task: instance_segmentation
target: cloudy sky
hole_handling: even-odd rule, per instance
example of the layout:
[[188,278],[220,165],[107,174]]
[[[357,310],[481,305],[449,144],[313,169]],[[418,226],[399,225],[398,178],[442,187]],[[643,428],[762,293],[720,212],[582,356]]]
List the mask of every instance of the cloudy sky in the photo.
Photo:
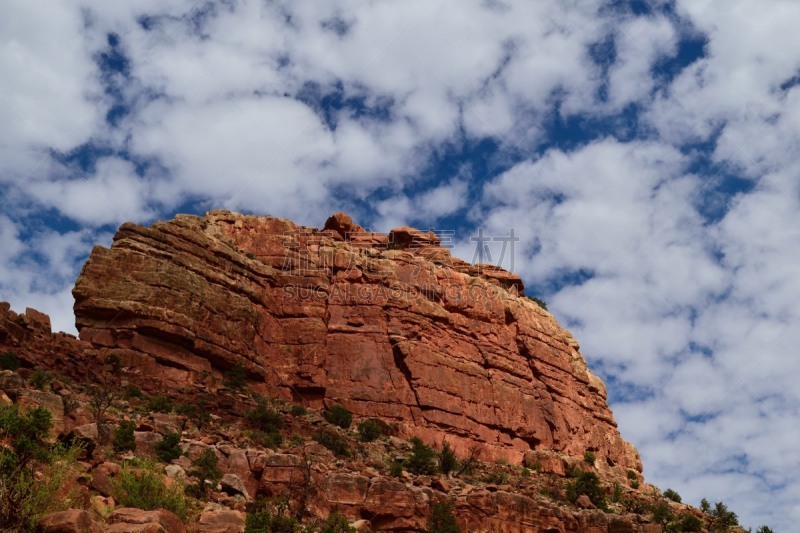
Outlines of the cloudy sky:
[[623,433],[642,452],[648,481],[677,490],[689,502],[724,500],[749,527],[767,524],[786,533],[800,521],[800,236],[800,2],[793,0],[600,0],[220,1],[5,0],[0,6],[0,294],[20,312],[28,305],[52,314],[55,328],[73,332],[71,285],[94,243],[107,245],[117,226],[126,219],[142,223],[217,207],[285,217],[319,227],[330,212],[344,210],[375,231],[403,224],[453,231],[458,254],[473,259],[469,238],[480,228],[496,237],[514,232],[521,239],[504,259],[577,337],[592,368],[608,382],[611,403]]

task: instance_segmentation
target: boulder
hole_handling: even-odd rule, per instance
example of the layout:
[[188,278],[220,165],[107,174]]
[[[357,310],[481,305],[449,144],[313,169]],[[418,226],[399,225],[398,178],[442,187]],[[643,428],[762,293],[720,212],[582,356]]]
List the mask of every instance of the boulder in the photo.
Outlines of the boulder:
[[172,513],[163,509],[148,511],[132,508],[120,508],[111,513],[107,519],[106,533],[185,533],[185,528],[179,517]]
[[245,516],[243,512],[232,510],[215,510],[203,512],[200,516],[197,523],[193,525],[192,531],[199,533],[238,533],[244,531],[245,521]]
[[41,519],[38,524],[38,530],[44,533],[101,533],[102,529],[92,518],[88,511],[80,509],[69,509],[69,510],[48,514]]

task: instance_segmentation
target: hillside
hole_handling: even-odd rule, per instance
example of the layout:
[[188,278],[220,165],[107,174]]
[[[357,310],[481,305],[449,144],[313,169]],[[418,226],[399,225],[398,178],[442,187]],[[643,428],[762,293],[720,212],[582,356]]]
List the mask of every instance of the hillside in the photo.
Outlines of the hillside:
[[[156,524],[146,531],[241,531],[246,517],[284,516],[321,528],[326,517],[341,515],[361,530],[418,531],[428,526],[432,513],[452,510],[462,531],[611,532],[659,533],[666,524],[674,531],[722,525],[724,513],[704,513],[668,499],[642,480],[639,453],[621,437],[606,401],[605,386],[587,367],[576,340],[545,310],[525,295],[522,281],[513,274],[488,265],[470,265],[453,257],[433,233],[400,227],[385,235],[365,231],[342,213],[330,217],[322,229],[300,227],[286,220],[216,211],[201,217],[183,215],[151,227],[123,224],[109,249],[96,246],[75,285],[75,316],[81,339],[50,332],[48,317],[30,309],[21,316],[0,305],[0,349],[18,359],[23,367],[2,373],[3,402],[13,411],[40,405],[52,414],[51,437],[82,445],[73,481],[81,495],[71,506],[72,529],[53,527],[45,531],[137,531],[135,522]],[[192,494],[182,519],[119,509],[119,489],[109,479],[128,471],[131,458],[156,453],[159,443],[171,439],[183,454],[149,466]],[[210,449],[220,475],[199,491],[197,470]],[[135,450],[113,446],[120,428],[130,431]],[[103,398],[109,406],[101,413],[96,405]]]

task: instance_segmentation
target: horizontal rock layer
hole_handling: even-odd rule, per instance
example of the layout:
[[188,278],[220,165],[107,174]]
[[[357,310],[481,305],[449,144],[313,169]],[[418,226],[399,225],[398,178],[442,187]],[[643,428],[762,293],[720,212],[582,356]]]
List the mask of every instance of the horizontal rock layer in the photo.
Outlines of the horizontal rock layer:
[[433,233],[401,227],[386,235],[364,231],[341,213],[330,218],[322,230],[298,226],[286,220],[216,211],[201,217],[183,215],[148,227],[123,224],[110,248],[95,247],[74,288],[76,320],[81,339],[98,348],[115,349],[129,362],[145,356],[151,376],[173,386],[204,380],[213,387],[216,375],[238,363],[244,365],[256,390],[316,406],[340,403],[359,416],[377,416],[397,422],[400,431],[435,444],[445,440],[462,452],[477,444],[485,457],[519,461],[530,448],[581,457],[589,449],[610,468],[642,470],[637,451],[621,438],[606,402],[604,384],[588,370],[574,338],[547,312],[524,296],[520,278],[496,267],[469,264],[454,258]]

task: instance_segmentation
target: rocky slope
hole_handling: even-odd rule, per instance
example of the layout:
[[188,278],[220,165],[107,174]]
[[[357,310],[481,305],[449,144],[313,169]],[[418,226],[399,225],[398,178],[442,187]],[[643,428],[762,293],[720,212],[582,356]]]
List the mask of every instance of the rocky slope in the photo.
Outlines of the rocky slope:
[[[264,400],[250,390],[254,382],[232,385],[230,373],[210,390],[199,381],[166,388],[152,376],[162,366],[127,366],[117,349],[96,348],[69,335],[50,333],[48,317],[31,309],[17,315],[0,301],[0,418],[40,406],[52,414],[51,439],[81,444],[79,460],[71,465],[72,477],[58,492],[38,503],[53,512],[36,518],[43,533],[127,532],[196,533],[231,533],[244,531],[245,520],[264,512],[303,522],[306,531],[346,531],[320,528],[335,513],[345,517],[357,531],[423,531],[438,503],[451,501],[461,532],[599,533],[663,533],[662,524],[670,524],[668,531],[737,531],[741,528],[718,528],[718,517],[669,500],[630,469],[622,481],[615,477],[605,461],[589,456],[579,458],[541,450],[528,452],[523,465],[472,459],[462,454],[452,471],[440,465],[425,473],[413,468],[414,447],[405,439],[397,437],[391,425],[382,425],[383,437],[366,439],[361,423],[377,418],[358,417],[348,429],[332,424],[321,409],[306,409],[282,400],[268,400],[267,408],[274,416],[272,434],[254,427],[251,412]],[[177,435],[181,456],[163,459],[153,467],[165,486],[187,492],[199,482],[195,471],[204,453],[211,450],[218,463],[219,475],[203,497],[191,496],[175,512],[134,508],[116,484],[123,472],[141,472],[134,459],[153,455],[164,442]],[[600,475],[599,492],[579,483],[584,475]],[[110,391],[110,404],[102,417],[95,412],[96,401]],[[128,446],[119,448],[117,432],[131,423]],[[0,423],[0,447],[14,444],[9,429]],[[47,464],[34,465],[36,479],[46,483],[49,474]],[[0,502],[14,485],[0,482]],[[0,505],[0,530],[4,530],[3,510]],[[133,382],[150,391],[142,394]],[[692,519],[696,528],[686,529]]]
[[[226,533],[244,531],[245,519],[272,517],[303,523],[304,531],[325,531],[324,522],[337,515],[359,531],[422,531],[441,503],[450,502],[461,532],[656,533],[671,531],[732,531],[713,510],[705,513],[667,498],[673,496],[643,482],[638,452],[620,437],[605,399],[605,387],[586,367],[575,340],[544,310],[526,296],[519,277],[491,266],[475,267],[453,258],[434,234],[401,227],[386,235],[365,232],[342,213],[332,216],[320,231],[283,220],[213,211],[204,217],[184,216],[146,228],[126,223],[109,249],[95,248],[75,287],[76,318],[82,339],[51,331],[49,317],[30,308],[20,315],[0,301],[0,419],[7,420],[41,406],[53,418],[46,442],[80,443],[79,460],[68,466],[71,478],[54,493],[39,499],[40,513],[26,518],[47,533],[140,531]],[[123,473],[140,475],[144,459],[169,442],[184,452],[153,463],[157,484],[187,494],[183,506],[157,511],[131,501],[116,485]],[[211,451],[220,474],[202,493],[196,471]],[[42,460],[28,465],[37,483],[46,486],[54,465]],[[4,478],[0,486],[0,530],[4,530],[8,495],[15,485]],[[338,427],[328,415],[343,405],[356,416],[353,425]],[[14,426],[0,423],[2,453],[15,446]],[[456,449],[456,467],[444,468],[444,442]],[[434,463],[419,469],[418,443]],[[366,422],[381,428],[377,439],[365,438]],[[129,430],[128,447],[118,447],[116,431]],[[269,416],[252,417],[263,405]]]
[[637,451],[621,437],[606,402],[604,384],[588,370],[574,338],[548,313],[526,297],[519,277],[492,266],[473,266],[452,257],[434,234],[401,227],[386,235],[367,232],[342,213],[331,216],[323,229],[302,227],[286,220],[216,211],[201,217],[184,215],[146,227],[123,224],[110,248],[95,247],[74,288],[76,320],[81,339],[100,349],[113,349],[130,368],[171,388],[199,383],[214,390],[220,372],[242,363],[257,391],[314,407],[340,403],[358,416],[377,416],[397,423],[402,436],[416,435],[431,443],[449,442],[460,454],[477,445],[486,459],[505,459],[518,465],[526,453],[535,452],[557,471],[562,457],[582,457],[588,450],[598,457],[607,474],[622,477],[630,469],[642,471]]

